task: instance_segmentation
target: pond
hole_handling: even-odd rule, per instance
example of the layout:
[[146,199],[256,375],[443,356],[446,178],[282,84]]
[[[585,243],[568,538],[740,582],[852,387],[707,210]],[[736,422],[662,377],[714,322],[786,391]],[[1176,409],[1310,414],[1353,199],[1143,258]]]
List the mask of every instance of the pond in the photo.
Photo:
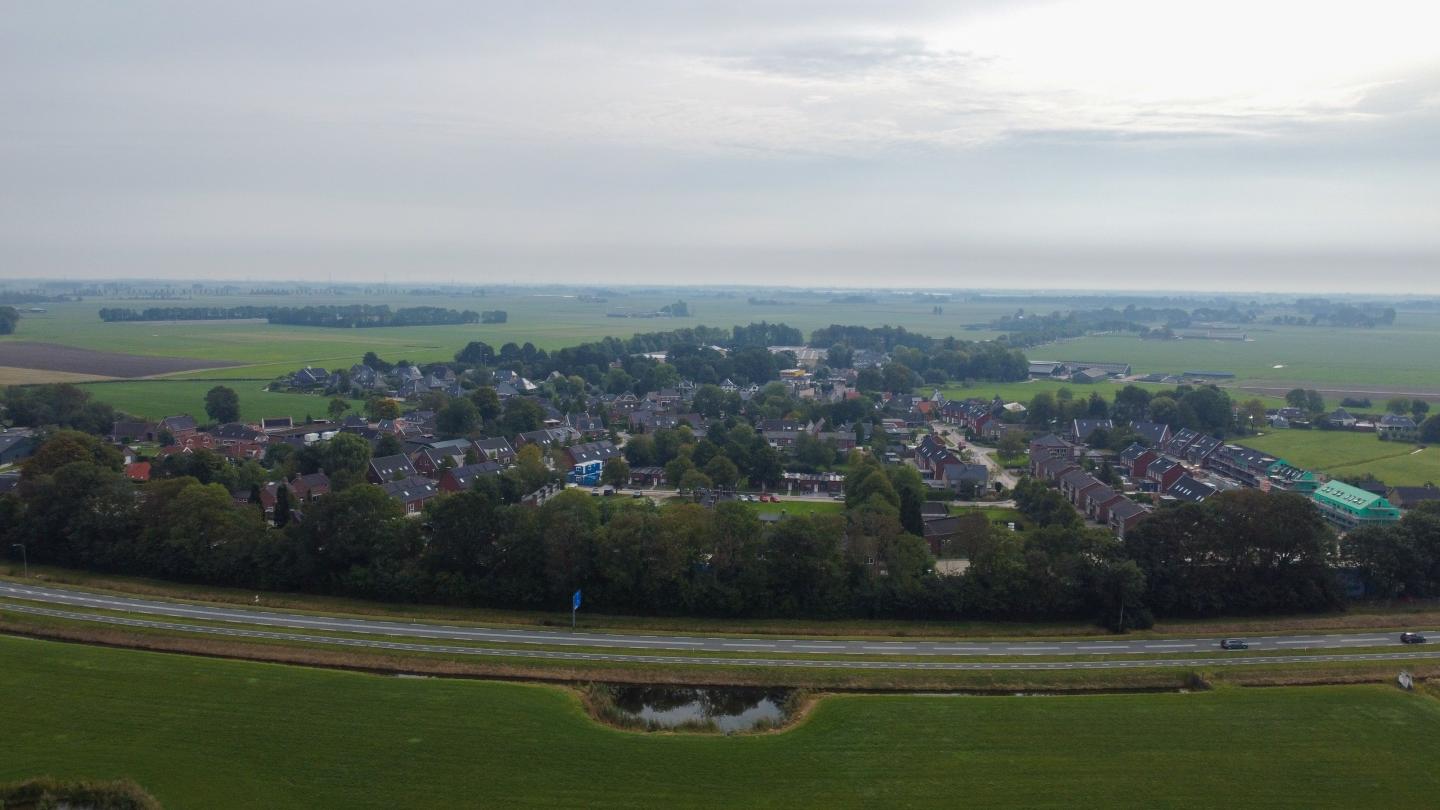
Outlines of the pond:
[[708,725],[724,733],[751,730],[762,724],[779,726],[786,718],[786,704],[790,690],[744,687],[615,686],[609,689],[615,709],[624,717],[653,728],[667,729]]

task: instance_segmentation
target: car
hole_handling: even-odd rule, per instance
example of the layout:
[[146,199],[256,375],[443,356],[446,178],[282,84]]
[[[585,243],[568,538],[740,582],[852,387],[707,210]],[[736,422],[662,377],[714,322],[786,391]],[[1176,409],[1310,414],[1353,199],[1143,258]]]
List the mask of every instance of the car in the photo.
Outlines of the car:
[[638,491],[634,491],[636,492],[632,492],[631,497],[635,499],[645,498],[645,493]]
[[779,501],[775,495],[771,494],[762,494],[761,497],[762,502],[773,503],[778,503]]
[[1427,642],[1427,638],[1422,634],[1415,632],[1403,632],[1400,636],[1400,641],[1405,644],[1422,644]]
[[1229,638],[1221,641],[1220,644],[1221,649],[1228,650],[1241,650],[1248,649],[1248,643],[1242,639],[1234,638]]

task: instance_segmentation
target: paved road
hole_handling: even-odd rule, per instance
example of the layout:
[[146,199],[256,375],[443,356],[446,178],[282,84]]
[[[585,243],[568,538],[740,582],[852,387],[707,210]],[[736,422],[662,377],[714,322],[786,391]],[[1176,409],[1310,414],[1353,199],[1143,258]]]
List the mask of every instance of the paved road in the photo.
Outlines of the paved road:
[[[713,637],[653,634],[602,633],[581,631],[495,628],[335,617],[288,611],[255,610],[218,604],[181,602],[89,593],[69,589],[0,582],[0,598],[164,617],[336,633],[353,633],[421,639],[555,646],[573,646],[641,651],[666,651],[878,656],[1085,656],[1139,654],[1188,654],[1218,650],[1220,638],[1135,639],[1125,638],[1054,641],[923,641],[894,639],[774,638],[762,636]],[[1287,651],[1400,646],[1397,633],[1369,632],[1361,633],[1246,637],[1252,651]],[[0,612],[21,608],[17,603],[0,600]]]
[[1129,669],[1153,667],[1205,667],[1262,664],[1374,661],[1405,661],[1440,658],[1440,650],[1419,650],[1376,653],[1260,656],[1249,655],[1180,659],[1083,660],[1032,662],[853,660],[777,659],[769,658],[688,656],[559,651],[518,648],[488,648],[376,640],[339,636],[284,633],[244,628],[233,628],[81,613],[24,604],[0,604],[0,610],[125,626],[168,630],[228,637],[285,640],[370,649],[488,657],[658,664],[878,670],[999,670],[1022,671],[1096,669]]

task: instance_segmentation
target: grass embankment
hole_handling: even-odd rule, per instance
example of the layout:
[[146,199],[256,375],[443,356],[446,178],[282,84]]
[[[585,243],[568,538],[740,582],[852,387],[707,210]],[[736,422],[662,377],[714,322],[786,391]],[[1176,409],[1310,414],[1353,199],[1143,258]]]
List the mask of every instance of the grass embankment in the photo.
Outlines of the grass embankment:
[[34,776],[135,779],[169,808],[551,806],[784,807],[813,806],[1052,806],[1426,806],[1440,788],[1440,776],[1429,766],[1440,753],[1440,701],[1383,687],[1246,690],[1227,688],[1205,693],[1032,698],[988,697],[842,696],[823,698],[800,726],[780,734],[732,737],[627,733],[596,724],[585,715],[576,692],[547,687],[486,682],[401,679],[0,638],[0,707],[6,720],[0,780]]

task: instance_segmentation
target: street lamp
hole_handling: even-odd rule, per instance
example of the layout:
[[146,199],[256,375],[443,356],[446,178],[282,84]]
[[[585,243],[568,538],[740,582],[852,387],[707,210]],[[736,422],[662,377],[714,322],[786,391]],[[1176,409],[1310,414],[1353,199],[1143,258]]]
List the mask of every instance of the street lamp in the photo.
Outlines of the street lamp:
[[24,574],[24,578],[28,579],[28,556],[25,545],[20,543],[13,543],[11,548],[19,548],[22,553],[23,568]]

